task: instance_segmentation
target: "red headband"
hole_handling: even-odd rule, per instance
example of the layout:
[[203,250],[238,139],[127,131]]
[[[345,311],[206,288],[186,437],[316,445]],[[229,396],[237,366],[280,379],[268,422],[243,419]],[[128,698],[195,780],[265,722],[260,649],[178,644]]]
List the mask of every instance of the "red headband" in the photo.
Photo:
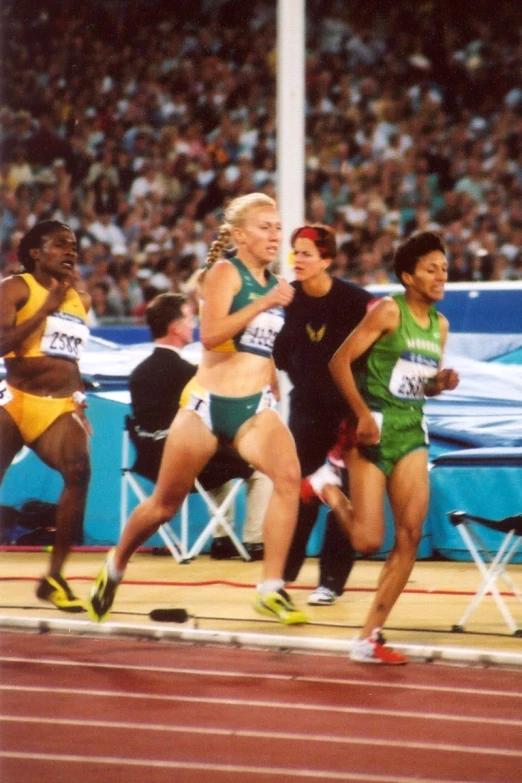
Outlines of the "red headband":
[[327,251],[327,243],[321,237],[317,229],[311,226],[306,226],[301,229],[298,232],[294,237],[294,242],[299,238],[305,238],[311,240],[318,248],[323,253]]
[[314,228],[309,226],[305,226],[305,227],[298,231],[299,232],[295,235],[295,239],[301,238],[305,238],[309,239],[315,243],[320,242],[319,232]]

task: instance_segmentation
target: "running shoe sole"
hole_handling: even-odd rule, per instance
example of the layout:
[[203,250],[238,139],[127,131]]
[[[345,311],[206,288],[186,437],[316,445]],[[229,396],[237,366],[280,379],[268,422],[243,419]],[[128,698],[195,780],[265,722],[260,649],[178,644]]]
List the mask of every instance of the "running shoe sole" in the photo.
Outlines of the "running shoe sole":
[[87,605],[87,610],[90,618],[96,622],[102,622],[109,614],[111,610],[119,583],[114,581],[109,578],[108,570],[106,561],[97,577],[91,590]]

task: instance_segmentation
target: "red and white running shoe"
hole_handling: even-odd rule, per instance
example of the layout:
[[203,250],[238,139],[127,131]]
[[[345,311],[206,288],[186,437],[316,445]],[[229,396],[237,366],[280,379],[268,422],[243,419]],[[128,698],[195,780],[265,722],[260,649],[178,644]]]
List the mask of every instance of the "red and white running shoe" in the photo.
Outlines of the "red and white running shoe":
[[350,659],[357,662],[366,663],[394,665],[402,665],[408,663],[408,657],[387,646],[383,635],[380,628],[374,630],[369,638],[356,640],[350,652]]
[[322,503],[326,503],[322,493],[323,489],[327,485],[341,486],[342,482],[340,472],[328,459],[321,467],[312,474],[304,478],[301,483],[300,497],[303,502],[310,504],[319,499]]

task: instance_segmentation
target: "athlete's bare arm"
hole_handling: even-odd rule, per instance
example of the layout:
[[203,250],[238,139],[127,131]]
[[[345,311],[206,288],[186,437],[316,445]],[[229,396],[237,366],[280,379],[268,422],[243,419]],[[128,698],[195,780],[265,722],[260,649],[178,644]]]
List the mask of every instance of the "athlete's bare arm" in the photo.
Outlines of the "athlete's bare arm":
[[29,289],[22,277],[13,276],[6,279],[0,283],[0,355],[4,356],[11,351],[16,350],[27,338],[49,315],[57,310],[64,300],[71,283],[65,280],[56,283],[51,289],[41,308],[31,317],[21,324],[16,325],[16,313],[27,301],[29,297]]

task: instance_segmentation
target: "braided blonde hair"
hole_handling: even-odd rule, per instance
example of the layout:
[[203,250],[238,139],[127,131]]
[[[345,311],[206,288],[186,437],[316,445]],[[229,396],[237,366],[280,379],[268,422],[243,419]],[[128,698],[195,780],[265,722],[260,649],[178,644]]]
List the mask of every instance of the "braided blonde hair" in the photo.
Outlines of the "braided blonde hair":
[[263,193],[256,192],[235,198],[226,207],[224,215],[225,220],[220,227],[217,238],[210,245],[206,260],[206,267],[207,269],[221,257],[226,246],[231,244],[232,228],[240,226],[245,222],[246,216],[252,208],[261,207],[269,207],[276,208],[276,202],[270,197]]

